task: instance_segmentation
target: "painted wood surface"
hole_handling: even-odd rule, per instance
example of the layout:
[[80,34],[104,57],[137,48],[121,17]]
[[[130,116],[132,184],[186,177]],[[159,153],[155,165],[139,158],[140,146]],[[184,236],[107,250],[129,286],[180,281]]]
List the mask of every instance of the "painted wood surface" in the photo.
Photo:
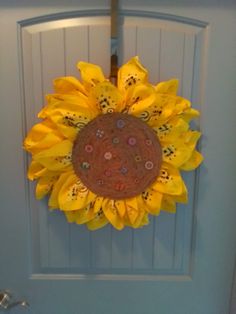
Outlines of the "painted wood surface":
[[[0,265],[1,288],[11,289],[18,298],[26,298],[31,305],[29,312],[36,314],[66,314],[103,314],[107,313],[146,314],[228,314],[235,253],[235,201],[235,147],[234,143],[235,125],[235,71],[234,66],[235,52],[235,5],[233,1],[226,1],[222,9],[215,0],[196,5],[178,1],[170,6],[166,3],[157,3],[152,0],[121,3],[123,29],[120,46],[121,63],[135,54],[139,54],[143,63],[150,71],[151,81],[177,76],[181,79],[180,93],[192,100],[194,107],[201,109],[202,115],[200,124],[195,125],[205,133],[200,147],[206,159],[198,174],[187,175],[186,179],[190,192],[190,201],[187,206],[179,207],[176,216],[165,214],[151,221],[150,226],[142,230],[118,232],[109,227],[94,233],[89,233],[85,228],[67,224],[62,216],[55,213],[47,213],[46,201],[36,202],[33,197],[34,187],[25,178],[27,160],[21,146],[23,135],[20,131],[23,125],[24,133],[36,122],[35,117],[44,102],[44,94],[52,90],[51,78],[67,74],[76,75],[75,64],[80,59],[98,63],[109,73],[109,22],[106,16],[107,12],[92,11],[84,18],[80,10],[94,8],[95,1],[72,2],[68,5],[47,1],[27,4],[27,0],[21,7],[15,2],[1,1],[0,22],[1,83],[0,130],[1,153],[0,157],[1,201],[0,239],[2,239]],[[97,8],[107,8],[107,3],[97,3]],[[11,312],[18,314],[23,311],[19,309]]]
[[[192,249],[193,230],[194,195],[198,188],[195,180],[196,174],[186,174],[190,196],[188,205],[179,207],[176,215],[162,213],[159,217],[152,219],[150,225],[142,230],[135,231],[128,229],[121,232],[115,230],[109,226],[92,234],[83,227],[68,224],[61,212],[48,212],[46,201],[38,202],[34,200],[34,192],[30,191],[31,199],[31,212],[37,209],[37,213],[31,223],[31,229],[34,230],[36,224],[38,232],[34,232],[35,239],[32,254],[39,256],[37,263],[39,269],[33,265],[35,271],[42,272],[65,273],[69,272],[104,273],[113,274],[117,273],[134,274],[189,274]],[[26,106],[26,125],[29,127],[36,122],[35,114],[44,104],[44,95],[51,92],[53,79],[60,76],[69,75],[80,76],[76,67],[77,62],[81,60],[99,64],[104,70],[105,75],[109,76],[109,49],[110,45],[109,18],[93,18],[93,25],[88,24],[88,19],[74,19],[64,21],[64,25],[52,23],[41,24],[23,27],[22,53],[24,66],[24,88],[27,101]],[[180,26],[174,22],[167,22],[163,24],[157,19],[126,18],[123,25],[120,46],[121,64],[137,54],[150,73],[150,80],[152,84],[175,77],[179,79],[179,93],[193,101],[193,107],[198,108],[201,104],[193,99],[193,93],[200,95],[199,81],[202,75],[197,69],[197,60],[196,51],[204,45],[204,28],[185,25]],[[197,46],[196,39],[198,35],[201,39]],[[201,54],[198,59],[203,62]]]

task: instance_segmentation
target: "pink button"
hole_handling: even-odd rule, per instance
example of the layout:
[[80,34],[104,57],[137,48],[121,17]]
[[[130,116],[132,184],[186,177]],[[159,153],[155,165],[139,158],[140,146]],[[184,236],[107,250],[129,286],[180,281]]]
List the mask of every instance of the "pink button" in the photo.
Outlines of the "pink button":
[[89,144],[85,145],[85,150],[86,152],[91,153],[93,150],[93,146]]
[[104,174],[106,175],[104,176],[110,177],[112,174],[110,170],[105,170]]
[[129,145],[134,146],[136,143],[137,142],[135,137],[129,137],[128,142]]
[[110,160],[112,157],[112,153],[111,152],[107,152],[104,154],[104,158],[107,160]]
[[148,160],[145,164],[145,168],[148,170],[149,170],[153,169],[154,165],[153,162],[149,161]]

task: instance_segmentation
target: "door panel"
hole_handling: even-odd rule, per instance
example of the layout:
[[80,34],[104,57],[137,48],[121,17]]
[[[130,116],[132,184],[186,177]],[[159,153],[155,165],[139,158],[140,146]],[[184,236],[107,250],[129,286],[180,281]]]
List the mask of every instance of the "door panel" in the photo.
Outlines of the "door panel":
[[[30,185],[31,210],[31,224],[34,261],[33,268],[35,272],[60,274],[67,273],[128,274],[133,276],[142,274],[157,275],[189,275],[192,250],[192,238],[194,230],[192,222],[195,205],[194,196],[198,188],[196,181],[196,174],[184,174],[190,191],[189,203],[179,207],[176,215],[164,213],[157,218],[151,220],[150,225],[142,230],[132,230],[128,229],[121,232],[115,230],[110,226],[91,234],[84,226],[68,225],[62,212],[48,212],[46,201],[39,202],[34,199],[34,185]],[[55,15],[52,22],[48,21],[40,24],[37,18],[37,25],[31,20],[29,26],[25,21],[21,27],[22,41],[22,53],[24,72],[23,86],[26,100],[25,106],[27,132],[36,121],[36,114],[44,104],[44,95],[52,91],[52,82],[54,78],[66,75],[79,75],[75,65],[80,60],[96,63],[102,66],[106,75],[109,76],[109,51],[110,45],[109,17],[93,17],[92,26],[89,18],[75,18],[55,21]],[[120,53],[122,57],[121,64],[133,56],[138,55],[143,63],[150,71],[150,80],[154,83],[176,77],[180,80],[179,92],[185,97],[193,100],[193,106],[199,109],[201,105],[200,94],[199,81],[203,79],[201,68],[203,61],[202,51],[206,27],[152,18],[137,18],[125,17],[121,31]]]
[[[196,173],[186,174],[185,178],[189,191],[189,204],[178,207],[176,215],[163,213],[142,230],[126,230],[119,232],[109,227],[91,233],[83,227],[66,223],[65,218],[58,212],[48,212],[46,201],[36,201],[34,197],[34,184],[29,183],[25,176],[29,157],[22,151],[22,141],[26,133],[37,120],[36,115],[44,103],[44,95],[52,91],[52,78],[64,75],[79,75],[75,66],[78,59],[101,64],[107,76],[109,72],[110,48],[108,10],[81,11],[89,8],[102,9],[108,5],[90,1],[78,4],[76,0],[64,6],[58,1],[39,1],[35,5],[26,0],[22,6],[2,0],[0,15],[0,72],[1,76],[0,139],[2,149],[0,157],[1,201],[0,239],[2,239],[0,264],[1,289],[12,289],[17,299],[26,299],[31,305],[29,312],[36,314],[63,314],[67,313],[100,314],[110,313],[144,314],[228,314],[235,253],[236,186],[235,177],[235,138],[235,68],[235,3],[227,1],[222,9],[215,0],[210,0],[200,5],[188,4],[183,0],[177,1],[170,6],[149,0],[145,3],[137,1],[135,6],[128,1],[121,4],[119,56],[121,64],[134,55],[139,55],[142,62],[149,70],[152,83],[178,76],[180,80],[180,94],[192,100],[193,106],[201,111],[201,118],[193,127],[203,130],[203,136],[200,148],[205,158],[204,163]],[[15,309],[14,313],[21,313],[22,309]]]

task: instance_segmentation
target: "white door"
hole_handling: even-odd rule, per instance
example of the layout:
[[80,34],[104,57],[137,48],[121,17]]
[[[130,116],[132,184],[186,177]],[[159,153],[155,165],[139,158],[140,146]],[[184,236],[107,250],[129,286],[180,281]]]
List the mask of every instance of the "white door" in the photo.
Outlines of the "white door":
[[194,126],[204,132],[200,147],[205,159],[203,165],[196,173],[184,175],[189,191],[189,204],[178,207],[176,215],[164,213],[151,221],[149,226],[139,230],[126,229],[120,233],[109,227],[91,233],[83,227],[67,224],[62,214],[47,211],[46,201],[35,201],[34,186],[26,180],[27,155],[22,151],[22,142],[26,133],[35,122],[37,113],[44,103],[44,95],[52,90],[52,78],[65,75],[78,75],[75,65],[80,60],[96,63],[103,67],[105,74],[109,76],[110,46],[110,31],[108,11],[98,4],[91,1],[85,4],[63,5],[58,1],[52,2],[39,1],[33,5],[26,1],[27,5],[10,5],[7,0],[0,3],[0,42],[1,104],[0,108],[1,166],[1,209],[0,230],[1,248],[0,271],[0,289],[12,291],[15,300],[26,300],[31,305],[28,310],[20,306],[12,308],[11,312],[17,313],[30,312],[36,314],[103,314],[107,313],[144,314],[228,314],[235,253],[235,190],[236,186],[235,173],[235,94],[235,7],[228,0],[223,7],[217,7],[217,0],[194,7],[180,0],[169,6],[159,5],[153,1],[141,4],[121,4],[120,51],[120,64],[138,54],[142,62],[148,69],[152,83],[174,77],[180,78],[180,94],[192,100],[193,106],[201,111],[201,120]]

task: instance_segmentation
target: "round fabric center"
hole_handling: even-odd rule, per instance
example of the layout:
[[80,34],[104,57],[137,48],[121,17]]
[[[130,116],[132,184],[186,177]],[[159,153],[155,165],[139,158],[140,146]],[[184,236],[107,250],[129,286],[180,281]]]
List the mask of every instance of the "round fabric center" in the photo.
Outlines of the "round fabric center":
[[100,115],[86,125],[79,133],[77,138],[74,143],[72,157],[72,161],[75,172],[86,187],[99,196],[106,197],[112,199],[121,199],[133,197],[141,193],[155,181],[159,174],[162,159],[161,146],[155,132],[141,120],[133,116],[120,113],[112,113],[110,114]]

